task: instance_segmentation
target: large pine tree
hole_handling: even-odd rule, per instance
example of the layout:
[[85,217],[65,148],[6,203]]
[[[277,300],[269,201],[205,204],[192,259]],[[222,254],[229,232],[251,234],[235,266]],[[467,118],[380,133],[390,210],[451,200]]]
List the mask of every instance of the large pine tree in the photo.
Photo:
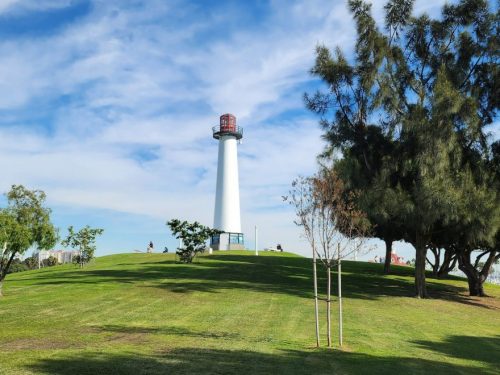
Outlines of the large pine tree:
[[[348,4],[356,24],[358,36],[353,60],[347,59],[339,48],[332,53],[325,47],[318,47],[316,63],[312,72],[328,84],[329,91],[306,96],[307,107],[323,116],[321,123],[329,146],[323,156],[330,157],[339,149],[344,157],[342,170],[347,171],[346,166],[355,166],[356,170],[344,174],[348,186],[361,190],[364,200],[360,201],[381,238],[404,239],[412,243],[416,251],[415,287],[417,297],[427,297],[425,282],[425,266],[427,250],[437,236],[442,237],[442,231],[448,229],[451,233],[470,216],[468,201],[481,198],[484,188],[496,194],[495,188],[484,184],[485,179],[475,177],[480,164],[470,163],[469,154],[487,155],[489,146],[484,128],[494,121],[498,109],[499,81],[498,14],[490,12],[487,2],[482,0],[462,0],[458,4],[444,6],[440,19],[432,19],[426,15],[411,17],[413,0],[390,0],[385,7],[385,28],[380,31],[371,15],[370,5],[361,0],[350,0]],[[477,230],[483,233],[494,233],[492,229],[478,226]],[[386,228],[394,229],[395,233],[387,233]]]

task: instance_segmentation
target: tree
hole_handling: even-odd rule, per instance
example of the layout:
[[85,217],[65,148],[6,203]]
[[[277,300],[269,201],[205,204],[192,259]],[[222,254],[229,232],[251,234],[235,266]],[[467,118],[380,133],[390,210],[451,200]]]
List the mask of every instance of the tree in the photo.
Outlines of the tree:
[[20,259],[14,259],[9,268],[8,273],[14,273],[26,271],[29,269]]
[[49,256],[48,258],[43,261],[44,265],[45,266],[50,267],[54,266],[58,264],[58,262],[57,258],[53,256]]
[[32,255],[32,256],[25,258],[23,262],[27,267],[30,271],[31,270],[38,268],[38,259],[36,256]]
[[97,236],[102,234],[104,230],[99,228],[92,228],[87,225],[81,229],[77,232],[75,232],[73,226],[68,227],[68,234],[66,238],[61,242],[64,246],[68,246],[79,251],[78,262],[83,269],[84,264],[89,262],[94,256],[94,253],[96,249],[95,241]]
[[458,226],[455,248],[460,270],[467,276],[470,296],[485,296],[483,285],[496,261],[500,258],[500,140],[491,145],[488,159],[481,158],[475,161],[476,169],[475,183],[469,189],[466,201],[469,207],[462,210],[466,225]]
[[322,213],[319,209],[314,191],[314,181],[312,177],[299,177],[292,182],[292,188],[289,192],[288,196],[283,197],[284,201],[287,201],[294,207],[297,218],[294,222],[297,226],[301,227],[303,231],[303,236],[309,243],[312,253],[313,275],[314,304],[315,306],[315,325],[316,347],[320,346],[318,295],[317,272],[318,220],[318,216]]
[[[426,15],[411,17],[413,0],[390,0],[385,7],[385,32],[378,29],[370,13],[370,5],[361,0],[349,0],[349,7],[355,21],[358,35],[356,43],[354,63],[349,63],[339,48],[332,55],[326,47],[318,47],[316,62],[311,72],[328,84],[329,92],[319,92],[305,98],[308,107],[323,117],[321,123],[328,146],[324,156],[333,156],[337,150],[346,156],[351,149],[361,163],[362,175],[370,188],[361,189],[360,196],[372,202],[381,194],[370,194],[372,179],[380,181],[379,191],[396,192],[402,203],[398,209],[388,215],[372,215],[378,211],[384,213],[386,206],[371,205],[375,210],[367,210],[375,228],[397,223],[405,225],[399,233],[404,235],[404,239],[412,243],[416,250],[415,288],[417,297],[426,297],[425,268],[427,249],[440,229],[452,227],[463,204],[459,201],[464,195],[462,189],[469,173],[475,166],[467,161],[468,151],[479,150],[483,155],[487,143],[484,128],[493,121],[498,105],[498,15],[489,13],[487,2],[482,0],[462,0],[456,5],[445,5],[440,21],[431,19]],[[373,143],[368,140],[375,126],[386,140],[375,145],[382,163],[373,163]],[[392,147],[383,147],[386,142]],[[347,186],[352,182],[346,178]]]
[[186,263],[192,263],[194,257],[199,253],[205,250],[207,239],[215,235],[222,233],[221,231],[204,226],[197,222],[191,223],[185,221],[181,221],[177,219],[172,219],[165,224],[170,228],[172,233],[177,239],[181,238],[182,240],[183,247],[177,249],[177,254],[179,257],[181,262]]
[[[316,329],[316,342],[319,347],[319,331],[317,302],[316,257],[320,260],[326,269],[327,275],[326,301],[327,305],[327,345],[331,348],[331,268],[339,265],[339,311],[341,315],[340,261],[355,253],[359,253],[369,232],[365,214],[355,207],[353,193],[345,193],[343,183],[333,169],[323,168],[316,176],[309,178],[300,178],[294,181],[290,195],[286,199],[294,206],[298,219],[295,223],[304,229],[304,235],[310,244],[313,252],[313,268],[315,303]],[[339,316],[340,344],[342,344],[342,322]]]
[[57,231],[50,220],[50,209],[44,206],[46,196],[44,192],[40,190],[29,190],[21,185],[13,185],[11,189],[7,194],[7,208],[0,208],[0,297],[2,294],[2,284],[15,257],[24,254],[31,246],[36,246],[38,250],[49,249],[53,247],[57,241]]
[[[337,48],[332,55],[326,47],[318,46],[315,66],[310,72],[319,77],[330,87],[329,93],[317,92],[312,96],[305,95],[306,106],[323,117],[320,123],[325,132],[324,137],[329,144],[321,156],[329,158],[336,155],[335,151],[340,151],[343,158],[336,163],[336,170],[343,179],[347,190],[357,191],[357,205],[365,213],[372,224],[372,234],[383,240],[386,245],[384,272],[389,272],[393,241],[403,239],[403,229],[396,219],[402,202],[406,198],[397,183],[397,175],[392,167],[397,161],[394,139],[394,123],[371,124],[372,116],[381,104],[381,96],[378,92],[377,74],[383,65],[387,42],[382,34],[378,32],[374,21],[369,14],[370,6],[360,1],[349,1],[349,7],[355,18],[358,35],[355,52],[356,60],[354,65],[349,63],[341,50]],[[331,115],[332,122],[326,118]]]
[[[371,145],[366,154],[372,167],[370,171],[365,168],[362,153],[358,152],[355,146],[344,149],[342,159],[336,160],[334,166],[336,171],[345,183],[346,191],[355,192],[356,204],[361,211],[365,212],[370,223],[372,235],[384,241],[386,250],[384,266],[384,273],[388,274],[390,270],[392,247],[393,242],[404,238],[404,224],[396,220],[405,204],[406,197],[401,188],[391,181],[397,181],[397,176],[387,167],[390,163],[389,159],[392,151],[388,151],[389,156],[384,156],[382,150],[387,150],[393,147],[388,140],[383,137],[377,127],[368,126],[367,142]],[[385,146],[380,145],[385,142]]]
[[[412,1],[399,1],[393,0],[386,7],[386,29],[390,35],[387,64],[382,77],[391,85],[386,85],[388,104],[384,108],[393,122],[401,123],[398,142],[401,146],[401,152],[407,162],[400,163],[401,181],[410,194],[411,202],[405,222],[411,225],[407,233],[407,239],[416,247],[416,289],[418,297],[425,297],[425,267],[426,251],[443,229],[450,239],[459,226],[470,233],[470,239],[478,239],[486,232],[492,233],[487,224],[475,226],[470,224],[477,220],[477,206],[483,199],[486,213],[488,204],[484,199],[484,179],[480,177],[481,164],[474,161],[473,155],[484,155],[488,152],[484,128],[492,122],[498,106],[498,97],[495,93],[498,88],[498,15],[488,12],[488,2],[480,0],[462,0],[456,5],[445,5],[440,20],[432,20],[426,15],[415,18],[401,17],[405,4],[411,9]],[[495,190],[485,189],[494,195]]]
[[318,224],[320,229],[319,245],[317,252],[318,257],[326,268],[327,272],[327,335],[328,347],[331,347],[331,268],[338,265],[339,286],[338,284],[339,302],[339,335],[340,345],[342,345],[342,313],[340,280],[341,276],[340,261],[354,254],[360,254],[369,233],[369,224],[366,219],[366,214],[358,209],[355,204],[356,197],[354,192],[346,193],[343,182],[338,176],[333,169],[323,168],[314,180],[314,187],[315,201],[320,212]]

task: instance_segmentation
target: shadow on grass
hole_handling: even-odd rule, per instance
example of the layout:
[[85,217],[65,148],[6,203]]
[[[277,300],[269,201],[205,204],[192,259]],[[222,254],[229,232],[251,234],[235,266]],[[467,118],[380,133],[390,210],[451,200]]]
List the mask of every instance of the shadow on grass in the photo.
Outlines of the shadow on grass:
[[493,337],[452,336],[448,337],[444,342],[420,341],[413,342],[421,348],[434,351],[445,355],[448,357],[453,357],[468,360],[478,361],[489,364],[492,368],[496,368],[498,373],[500,373],[500,335]]
[[133,353],[126,355],[116,355],[104,353],[89,353],[69,357],[44,359],[28,367],[29,370],[39,373],[55,375],[118,374],[122,375],[189,374],[300,374],[392,374],[396,373],[409,374],[495,374],[494,369],[446,363],[416,358],[382,357],[331,350],[300,351],[294,350],[279,351],[272,354],[238,350],[203,349],[195,348],[182,348],[171,350],[160,350],[154,355],[144,355]]
[[[215,293],[227,289],[243,289],[261,292],[288,294],[312,299],[312,271],[311,260],[306,258],[279,256],[280,255],[258,257],[243,255],[213,255],[200,258],[197,264],[176,264],[172,260],[136,263],[134,269],[101,269],[89,268],[81,270],[70,270],[56,274],[45,275],[43,274],[35,275],[30,279],[37,284],[85,284],[110,283],[135,283],[142,282],[140,286],[162,288],[175,293],[208,292]],[[343,263],[343,293],[347,298],[374,299],[384,296],[410,297],[414,296],[413,268],[405,267],[393,267],[389,276],[382,275],[382,264],[347,261]],[[465,296],[465,288],[428,280],[430,296],[483,307],[489,307]],[[326,289],[325,271],[320,269],[319,287]]]
[[124,334],[134,335],[135,334],[142,334],[147,335],[152,334],[184,336],[207,339],[215,338],[219,339],[240,339],[240,335],[233,332],[216,332],[212,331],[206,332],[202,331],[198,332],[182,327],[141,327],[135,326],[113,325],[104,325],[102,326],[94,326],[95,331],[100,332],[104,332]]

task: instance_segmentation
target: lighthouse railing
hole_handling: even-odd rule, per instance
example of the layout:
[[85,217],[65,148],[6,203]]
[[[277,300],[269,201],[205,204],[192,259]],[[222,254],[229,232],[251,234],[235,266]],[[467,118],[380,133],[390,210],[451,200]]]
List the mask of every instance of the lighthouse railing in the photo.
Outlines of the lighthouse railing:
[[219,125],[212,128],[214,138],[218,139],[222,136],[227,135],[236,137],[236,139],[241,139],[243,136],[243,128],[239,126],[229,124],[227,125],[223,125],[221,126]]

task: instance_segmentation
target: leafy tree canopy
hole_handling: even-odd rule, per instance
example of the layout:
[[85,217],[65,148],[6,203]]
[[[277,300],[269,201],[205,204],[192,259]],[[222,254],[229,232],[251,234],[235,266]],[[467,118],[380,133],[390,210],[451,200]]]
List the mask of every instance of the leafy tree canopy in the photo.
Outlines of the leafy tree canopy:
[[87,225],[81,229],[77,232],[75,232],[73,226],[68,227],[68,236],[61,242],[65,246],[69,246],[74,249],[77,249],[80,253],[78,257],[78,262],[82,268],[85,263],[87,263],[94,257],[94,253],[96,249],[95,241],[97,236],[102,234],[104,230],[99,228],[92,228]]
[[44,205],[46,197],[45,193],[40,190],[30,190],[21,185],[13,185],[11,189],[7,194],[7,207],[0,209],[0,296],[2,282],[5,278],[10,266],[17,255],[24,254],[30,247],[34,246],[39,250],[52,248],[57,241],[58,237],[57,229],[53,225],[50,220],[50,216],[51,210]]
[[177,249],[177,253],[182,263],[192,263],[194,257],[199,253],[205,250],[207,239],[215,235],[222,233],[221,231],[204,226],[197,222],[191,223],[185,221],[181,221],[177,219],[173,219],[167,222],[167,225],[170,229],[173,235],[178,239],[182,239],[183,246]]
[[[436,234],[465,222],[477,220],[479,210],[473,210],[470,202],[480,202],[483,216],[491,218],[491,201],[484,192],[492,193],[488,168],[484,167],[490,149],[485,129],[496,117],[499,101],[499,15],[490,11],[485,0],[462,0],[455,5],[444,5],[440,19],[432,19],[427,15],[412,17],[413,0],[389,0],[385,7],[386,17],[383,31],[378,28],[371,14],[371,5],[362,0],[349,0],[348,4],[356,25],[357,37],[353,60],[349,60],[339,48],[332,51],[319,45],[312,73],[322,79],[328,86],[328,91],[304,96],[308,108],[322,116],[321,123],[328,146],[321,156],[331,158],[341,153],[343,158],[336,167],[349,189],[360,190],[359,204],[373,224],[375,234],[384,239],[405,239],[416,247],[416,292],[418,297],[426,297],[425,268],[426,250]],[[496,229],[475,226],[478,230],[474,237],[491,237]]]

